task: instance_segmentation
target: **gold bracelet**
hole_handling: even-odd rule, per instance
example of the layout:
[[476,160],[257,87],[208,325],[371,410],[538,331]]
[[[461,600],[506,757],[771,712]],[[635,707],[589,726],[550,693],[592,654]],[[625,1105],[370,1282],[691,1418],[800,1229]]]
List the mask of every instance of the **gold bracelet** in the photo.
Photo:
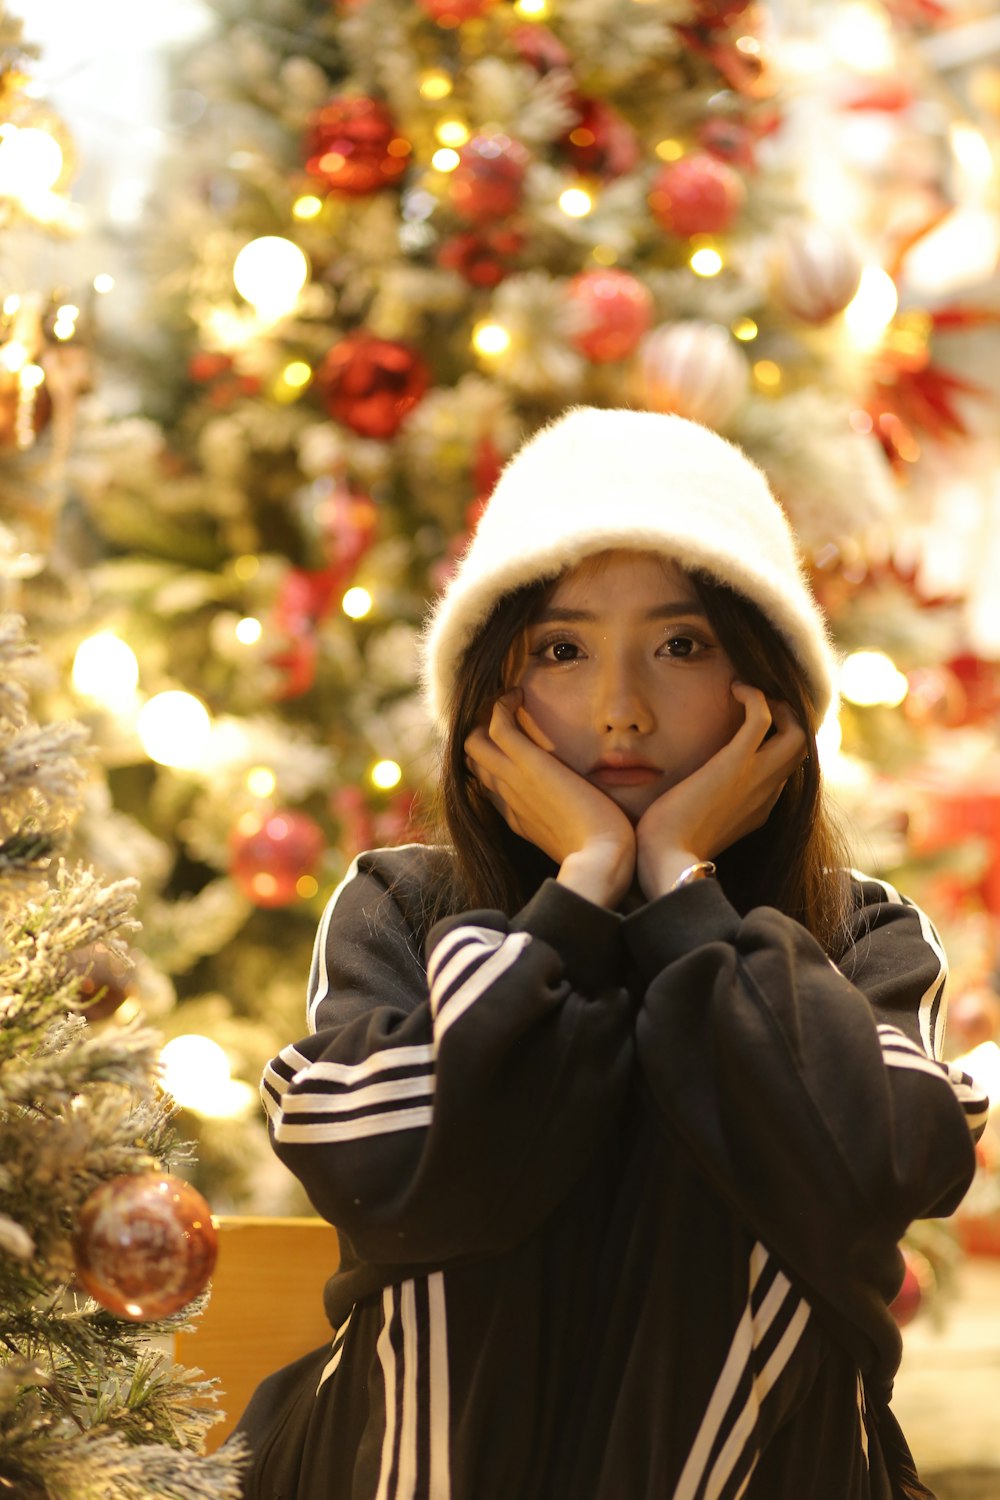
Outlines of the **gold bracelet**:
[[671,893],[693,882],[716,876],[716,866],[712,861],[696,861],[683,870],[670,887]]

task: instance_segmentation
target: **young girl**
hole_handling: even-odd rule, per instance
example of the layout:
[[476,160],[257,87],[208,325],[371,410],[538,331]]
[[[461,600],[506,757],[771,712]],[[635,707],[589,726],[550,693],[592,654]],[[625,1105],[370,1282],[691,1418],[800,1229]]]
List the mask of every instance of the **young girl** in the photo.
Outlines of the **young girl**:
[[887,1405],[901,1344],[888,1306],[902,1281],[898,1239],[915,1216],[950,1214],[966,1189],[987,1105],[968,1078],[942,1062],[944,956],[929,920],[887,883],[844,870],[821,794],[814,733],[831,697],[832,653],[783,516],[759,470],[716,434],[671,415],[577,408],[539,433],[510,462],[425,635],[426,687],[443,734],[443,843],[370,852],[357,859],[322,917],[309,985],[307,1038],[283,1050],[266,1071],[263,1091],[275,1148],[342,1236],[343,1264],[326,1289],[333,1342],[263,1383],[240,1424],[253,1449],[247,1500],[891,1500],[927,1495]]

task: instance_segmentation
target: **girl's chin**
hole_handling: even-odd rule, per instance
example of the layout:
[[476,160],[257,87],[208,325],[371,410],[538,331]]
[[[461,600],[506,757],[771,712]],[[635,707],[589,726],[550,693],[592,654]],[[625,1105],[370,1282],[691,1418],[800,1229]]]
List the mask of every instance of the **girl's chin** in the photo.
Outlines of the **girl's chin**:
[[661,795],[663,788],[643,786],[644,787],[626,787],[610,789],[605,793],[626,815],[633,824],[637,824],[643,815]]

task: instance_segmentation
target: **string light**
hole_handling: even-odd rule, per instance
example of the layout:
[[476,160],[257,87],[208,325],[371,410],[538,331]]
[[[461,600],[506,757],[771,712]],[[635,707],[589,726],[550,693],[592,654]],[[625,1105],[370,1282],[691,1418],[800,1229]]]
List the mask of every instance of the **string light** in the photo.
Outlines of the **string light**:
[[229,1058],[223,1048],[211,1038],[196,1034],[186,1034],[174,1038],[162,1048],[160,1056],[163,1088],[182,1106],[205,1116],[216,1118],[231,1118],[244,1113],[256,1103],[256,1092],[249,1084],[232,1078]]
[[759,335],[759,328],[757,324],[751,317],[740,317],[732,326],[732,331],[737,340],[744,342],[751,342]]
[[307,221],[315,218],[322,212],[323,202],[318,196],[307,194],[296,199],[292,206],[292,216],[301,221]]
[[244,617],[236,624],[234,632],[238,641],[244,645],[254,645],[261,639],[263,632],[261,621],[253,617]]
[[21,306],[21,297],[17,294],[10,294],[4,299],[3,306],[3,311],[5,315],[12,317],[17,313]]
[[315,877],[311,875],[304,875],[299,877],[296,883],[296,894],[302,899],[310,899],[318,893],[319,888],[319,884]]
[[485,319],[474,326],[472,337],[472,345],[479,354],[487,356],[498,356],[509,350],[511,339],[508,330],[500,324]]
[[248,790],[254,797],[265,799],[273,795],[277,785],[277,778],[275,773],[270,767],[262,766],[253,766],[246,774],[245,783]]
[[755,362],[752,367],[752,373],[757,384],[762,390],[773,391],[781,385],[782,376],[780,368],[774,361],[763,359]]
[[155,695],[142,708],[137,721],[137,732],[147,756],[156,763],[178,769],[192,769],[201,763],[208,748],[211,735],[211,720],[206,706],[195,696],[180,690],[168,690]]
[[549,14],[548,0],[515,0],[514,9],[515,13],[523,19],[531,21],[539,21],[545,19]]
[[673,138],[666,138],[656,144],[654,150],[657,157],[667,162],[679,160],[684,154],[684,148],[681,142]]
[[887,17],[862,0],[835,7],[827,31],[827,45],[839,60],[860,72],[874,74],[887,72],[894,65],[894,48],[890,23]]
[[364,587],[354,586],[344,594],[341,604],[344,613],[353,619],[361,619],[368,615],[372,609],[374,602],[371,595]]
[[689,260],[690,267],[697,275],[708,278],[718,275],[723,268],[724,263],[721,254],[713,247],[704,246],[694,251]]
[[880,343],[885,330],[892,321],[898,306],[898,294],[894,281],[880,266],[866,266],[862,272],[857,292],[843,313],[845,325],[854,343],[861,349],[875,349]]
[[58,181],[63,170],[64,160],[60,145],[48,132],[34,127],[18,128],[9,123],[0,129],[0,193],[17,198],[28,197],[51,190]]
[[20,340],[12,340],[0,347],[0,366],[12,373],[17,373],[29,359],[29,350]]
[[906,696],[909,688],[908,680],[886,653],[878,650],[859,650],[848,654],[841,667],[840,682],[841,695],[848,701],[858,706],[898,706]]
[[139,665],[133,650],[111,630],[103,630],[83,640],[76,649],[70,678],[74,689],[80,696],[102,704],[108,708],[125,707],[133,701],[139,679]]
[[442,70],[435,69],[428,71],[422,75],[419,85],[419,90],[423,98],[431,102],[439,101],[449,96],[453,90],[452,78]]
[[378,790],[390,790],[399,785],[402,779],[402,771],[398,763],[390,759],[385,759],[377,762],[371,769],[369,775],[372,783]]
[[470,132],[467,126],[459,120],[452,119],[440,122],[435,129],[436,136],[443,146],[456,148],[466,144],[470,137]]
[[108,273],[100,273],[94,277],[92,284],[94,291],[100,295],[106,295],[114,289],[115,284],[115,278]]
[[309,276],[309,263],[303,251],[291,241],[277,236],[262,236],[248,243],[237,255],[233,269],[233,280],[237,290],[264,320],[274,321],[292,311]]
[[592,211],[594,205],[592,196],[587,190],[579,187],[565,189],[560,195],[558,201],[559,206],[563,213],[572,218],[583,218]]
[[443,173],[453,172],[460,164],[460,158],[457,152],[447,147],[443,147],[432,154],[431,164],[436,171]]
[[233,564],[233,570],[238,580],[248,582],[257,576],[260,568],[260,561],[258,557],[252,554],[243,554],[236,558]]
[[593,247],[591,254],[593,260],[598,264],[604,266],[612,266],[616,264],[619,258],[619,253],[614,247],[606,244],[600,244]]

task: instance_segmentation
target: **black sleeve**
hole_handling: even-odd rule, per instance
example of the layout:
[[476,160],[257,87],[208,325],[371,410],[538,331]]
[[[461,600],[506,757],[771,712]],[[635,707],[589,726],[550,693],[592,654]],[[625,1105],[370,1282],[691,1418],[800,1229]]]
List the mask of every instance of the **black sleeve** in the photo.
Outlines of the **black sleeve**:
[[929,1055],[942,1024],[943,952],[922,912],[876,881],[854,882],[857,901],[849,945],[836,966],[799,923],[767,907],[740,917],[715,881],[704,881],[661,898],[624,920],[624,938],[646,985],[635,1031],[640,1071],[669,1130],[750,1230],[810,1287],[855,1321],[867,1296],[893,1297],[900,1278],[897,1242],[913,1218],[950,1213],[957,1206],[975,1170],[973,1140],[985,1125],[987,1102],[968,1076]]
[[521,1241],[565,1196],[582,1175],[625,1100],[633,1054],[631,1005],[618,979],[622,970],[621,919],[548,880],[514,921],[493,910],[468,913],[437,924],[428,937],[426,970],[414,950],[412,929],[375,865],[363,863],[328,906],[318,933],[310,986],[310,1036],[280,1053],[266,1069],[262,1091],[276,1153],[301,1180],[318,1212],[345,1231],[361,1259],[383,1263],[440,1262],[501,1250]]

